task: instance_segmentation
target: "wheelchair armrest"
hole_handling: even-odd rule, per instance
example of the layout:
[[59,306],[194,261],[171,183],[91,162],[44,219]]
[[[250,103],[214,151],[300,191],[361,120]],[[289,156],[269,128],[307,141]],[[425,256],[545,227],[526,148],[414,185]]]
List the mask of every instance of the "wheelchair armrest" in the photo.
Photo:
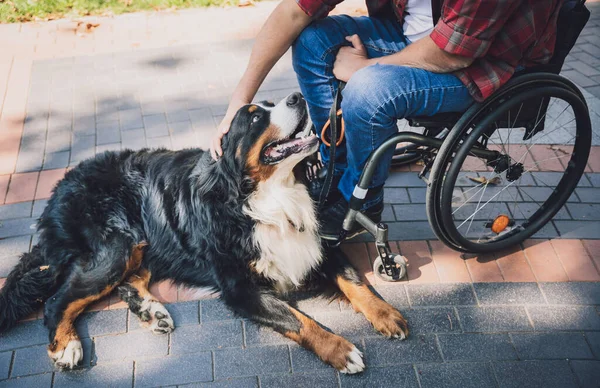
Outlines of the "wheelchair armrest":
[[450,112],[446,113],[441,113],[431,116],[420,116],[410,117],[406,118],[406,119],[411,127],[439,128],[452,128],[457,121],[459,120],[463,113],[464,112]]

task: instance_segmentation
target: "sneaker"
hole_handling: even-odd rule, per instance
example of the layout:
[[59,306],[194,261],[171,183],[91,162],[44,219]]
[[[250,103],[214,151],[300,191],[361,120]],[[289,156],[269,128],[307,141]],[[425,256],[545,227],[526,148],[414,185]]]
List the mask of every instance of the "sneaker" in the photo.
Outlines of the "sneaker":
[[[343,221],[349,208],[348,202],[342,196],[334,203],[322,211],[319,216],[320,228],[320,237],[325,240],[337,240],[342,230]],[[381,221],[384,206],[383,199],[362,212],[374,222],[378,223]],[[353,227],[346,237],[348,239],[366,231],[362,225],[357,222],[355,222]]]
[[[308,183],[308,188],[309,194],[312,200],[317,204],[324,186],[327,174],[327,170],[326,167],[322,167],[318,172],[316,177]],[[334,203],[340,198],[341,198],[341,194],[337,188],[339,182],[341,178],[341,175],[334,175],[330,187],[329,194],[326,199],[325,202],[326,205]]]

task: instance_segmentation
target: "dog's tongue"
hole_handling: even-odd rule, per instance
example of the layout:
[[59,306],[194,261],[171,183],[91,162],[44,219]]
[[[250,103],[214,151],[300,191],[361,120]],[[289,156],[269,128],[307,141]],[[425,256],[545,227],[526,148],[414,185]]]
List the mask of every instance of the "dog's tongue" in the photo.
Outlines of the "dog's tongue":
[[315,141],[315,136],[308,136],[310,137],[290,139],[286,141],[269,147],[265,150],[264,155],[272,159],[278,159],[292,154],[300,151],[306,145],[311,143]]

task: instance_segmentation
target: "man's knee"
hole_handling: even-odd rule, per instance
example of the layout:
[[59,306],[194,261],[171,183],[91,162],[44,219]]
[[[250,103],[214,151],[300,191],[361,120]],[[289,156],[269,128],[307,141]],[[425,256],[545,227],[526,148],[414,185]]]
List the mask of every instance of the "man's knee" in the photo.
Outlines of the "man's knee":
[[341,31],[338,22],[335,20],[337,16],[331,16],[323,19],[317,20],[308,25],[300,34],[296,39],[292,45],[292,53],[294,65],[306,60],[308,56],[318,60],[326,60],[329,54],[334,59],[334,53],[345,41],[343,31]]

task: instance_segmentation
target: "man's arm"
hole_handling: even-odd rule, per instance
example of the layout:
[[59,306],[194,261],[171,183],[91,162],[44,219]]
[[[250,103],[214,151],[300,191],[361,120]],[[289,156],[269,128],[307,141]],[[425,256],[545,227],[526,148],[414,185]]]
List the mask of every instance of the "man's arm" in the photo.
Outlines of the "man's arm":
[[283,0],[274,10],[263,26],[257,37],[251,53],[248,65],[240,81],[234,91],[227,112],[218,129],[217,133],[213,138],[211,149],[211,155],[215,158],[222,153],[220,142],[223,136],[228,130],[234,115],[241,106],[251,102],[262,83],[270,71],[291,45],[301,32],[313,19],[302,10],[294,0]]

